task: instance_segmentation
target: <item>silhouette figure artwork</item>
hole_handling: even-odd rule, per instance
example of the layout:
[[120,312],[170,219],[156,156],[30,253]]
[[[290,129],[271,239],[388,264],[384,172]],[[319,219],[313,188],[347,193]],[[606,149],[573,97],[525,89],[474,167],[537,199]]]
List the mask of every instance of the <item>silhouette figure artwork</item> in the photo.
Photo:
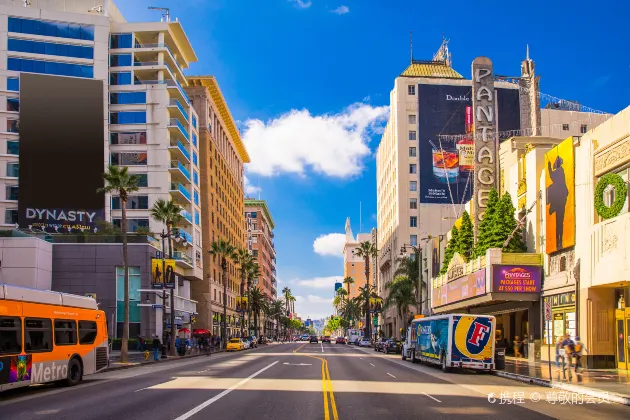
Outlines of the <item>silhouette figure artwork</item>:
[[153,282],[156,283],[162,283],[162,273],[160,269],[160,263],[158,262],[156,262],[155,270],[154,271],[155,273]]
[[563,167],[563,159],[558,155],[553,164],[549,160],[547,163],[549,176],[551,180],[551,184],[546,188],[547,202],[549,209],[549,215],[555,214],[555,237],[556,245],[555,250],[563,249],[564,221],[566,204],[568,199],[569,190],[566,181],[565,171]]
[[165,277],[164,279],[166,284],[174,287],[175,281],[175,274],[172,267],[171,266],[167,266],[165,272]]

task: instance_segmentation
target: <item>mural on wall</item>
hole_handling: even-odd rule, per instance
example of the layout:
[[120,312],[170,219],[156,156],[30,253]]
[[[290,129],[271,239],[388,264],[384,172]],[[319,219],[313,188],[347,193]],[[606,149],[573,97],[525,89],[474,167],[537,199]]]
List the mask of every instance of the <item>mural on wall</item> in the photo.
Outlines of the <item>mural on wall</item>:
[[575,206],[574,163],[573,138],[569,137],[546,153],[545,158],[546,225],[546,253],[550,254],[575,245]]

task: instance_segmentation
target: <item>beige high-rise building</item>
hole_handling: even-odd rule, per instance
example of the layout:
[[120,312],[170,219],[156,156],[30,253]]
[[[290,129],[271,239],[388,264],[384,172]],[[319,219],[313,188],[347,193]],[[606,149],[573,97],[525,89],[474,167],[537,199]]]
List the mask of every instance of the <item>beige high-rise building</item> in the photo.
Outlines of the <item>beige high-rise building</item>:
[[[359,233],[355,239],[350,224],[349,217],[346,222],[345,230],[346,234],[346,239],[343,252],[344,260],[344,278],[351,277],[354,279],[354,283],[350,285],[349,298],[356,298],[359,294],[359,288],[363,287],[367,284],[365,273],[365,262],[363,257],[359,257],[354,254],[355,250],[359,247],[362,242],[368,241],[372,241],[372,233]],[[374,270],[370,266],[369,280],[369,284],[374,285]],[[344,284],[343,287],[347,290],[348,286]]]

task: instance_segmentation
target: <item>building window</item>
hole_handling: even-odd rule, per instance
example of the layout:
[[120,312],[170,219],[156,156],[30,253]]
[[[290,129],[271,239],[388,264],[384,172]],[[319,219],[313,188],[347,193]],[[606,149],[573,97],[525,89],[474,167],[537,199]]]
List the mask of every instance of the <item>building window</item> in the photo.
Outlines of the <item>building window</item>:
[[[141,271],[140,267],[134,266],[128,267],[129,287],[129,316],[130,322],[129,333],[132,338],[140,334],[140,321],[141,321],[139,304],[141,299],[141,294],[138,289],[141,289]],[[116,313],[117,331],[118,337],[122,337],[122,332],[124,317],[124,267],[116,267],[116,285],[117,309]]]
[[94,41],[94,25],[81,24],[28,19],[22,18],[8,17],[8,31],[12,32],[46,36]]
[[411,130],[410,132],[409,130],[409,140],[416,140],[416,131]]
[[410,245],[415,246],[417,246],[417,235],[410,235]]
[[131,83],[131,72],[111,72],[110,75],[110,85],[130,85]]
[[409,156],[412,157],[416,157],[417,155],[417,151],[416,147],[410,147],[409,150]]
[[7,162],[6,169],[6,176],[9,177],[19,177],[19,163],[17,162]]
[[412,209],[417,209],[417,198],[410,198],[410,203],[409,208]]
[[15,112],[19,112],[20,108],[20,103],[19,98],[7,98],[7,111]]
[[192,125],[194,129],[195,129],[199,128],[197,126],[197,119],[195,115],[193,113],[192,118]]
[[138,179],[138,186],[141,187],[148,187],[148,174],[132,174],[135,175]]
[[19,194],[19,187],[17,186],[6,186],[6,199],[9,200],[18,200]]
[[19,141],[7,141],[7,154],[12,155],[19,155]]
[[409,164],[409,173],[412,174],[416,174],[417,172],[417,165],[415,164]]
[[417,216],[410,216],[410,227],[417,227]]
[[193,180],[195,185],[199,186],[199,176],[197,172],[198,171],[193,171]]
[[562,127],[563,131],[569,131],[569,124],[563,124]]
[[128,33],[124,33],[122,34],[114,34],[110,35],[110,49],[127,48],[132,48],[132,34]]
[[408,85],[408,95],[415,95],[415,85]]
[[193,164],[196,166],[198,166],[198,156],[196,152],[193,152]]
[[198,143],[197,136],[193,131],[192,135],[192,139],[193,145],[195,147],[197,147]]
[[417,191],[417,181],[410,181],[410,191]]
[[146,92],[120,92],[118,93],[110,93],[110,104],[146,104]]
[[[129,196],[126,204],[126,208],[134,210],[139,209],[137,210],[144,209],[148,209],[148,196]],[[114,196],[111,198],[112,202],[112,209],[116,210],[120,210],[122,208],[121,205],[120,197]]]
[[110,143],[114,145],[119,144],[147,144],[147,139],[146,132],[111,132],[110,135]]
[[113,67],[125,67],[132,66],[132,58],[131,54],[114,54],[110,55],[110,66]]
[[[137,218],[127,218],[127,229],[128,233],[131,232],[136,232],[138,229],[145,230],[149,228],[149,219]],[[114,226],[121,228],[121,218],[114,218],[113,221]]]
[[146,111],[123,111],[119,112],[110,112],[110,124],[146,124]]
[[76,58],[93,59],[94,57],[93,47],[89,46],[84,46],[47,42],[10,38],[9,37],[7,47],[8,51],[22,52],[39,54],[55,56],[72,57]]
[[582,124],[580,128],[580,132],[583,134],[587,132],[588,130],[588,126],[586,124]]
[[194,190],[194,203],[197,205],[199,205],[199,195],[198,191]]
[[110,163],[113,165],[147,165],[147,152],[128,152],[126,153],[111,153],[110,158]]
[[93,78],[93,68],[91,65],[71,64],[58,62],[9,57],[7,60],[7,70],[26,72],[55,75],[89,78]]
[[13,133],[19,133],[19,120],[15,119],[7,119],[7,127],[6,132]]
[[5,209],[5,214],[4,223],[7,224],[11,224],[13,225],[18,223],[18,210],[16,209]]
[[8,77],[7,80],[7,91],[18,91],[19,93],[19,78],[15,77]]
[[412,115],[414,114],[408,116],[408,123],[414,125],[416,124],[416,115]]

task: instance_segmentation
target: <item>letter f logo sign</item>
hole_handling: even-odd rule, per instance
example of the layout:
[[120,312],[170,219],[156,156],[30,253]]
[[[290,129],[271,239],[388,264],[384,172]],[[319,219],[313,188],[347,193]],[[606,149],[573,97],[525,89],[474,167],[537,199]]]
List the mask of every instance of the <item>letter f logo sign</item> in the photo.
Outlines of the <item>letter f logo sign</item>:
[[481,324],[477,322],[474,322],[474,330],[471,337],[467,342],[476,346],[479,346],[481,340],[483,340],[485,336],[488,332],[490,328],[488,326]]

